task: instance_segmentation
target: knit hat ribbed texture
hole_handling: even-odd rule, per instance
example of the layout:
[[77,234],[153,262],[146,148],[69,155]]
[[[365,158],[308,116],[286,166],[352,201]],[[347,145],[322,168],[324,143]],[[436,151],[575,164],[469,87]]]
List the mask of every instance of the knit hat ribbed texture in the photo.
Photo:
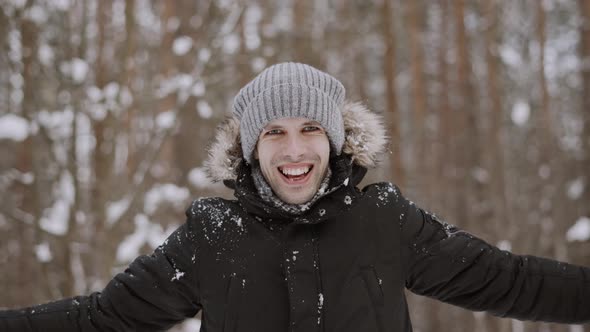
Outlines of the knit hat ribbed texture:
[[332,76],[308,65],[304,64],[288,62],[274,65],[267,68],[240,90],[233,102],[233,113],[240,121],[240,128],[241,142],[244,159],[250,164],[252,160],[252,155],[261,131],[272,120],[288,117],[301,117],[316,121],[325,129],[335,154],[340,154],[344,141],[344,129],[342,116],[340,110],[345,98],[345,89],[341,82]]

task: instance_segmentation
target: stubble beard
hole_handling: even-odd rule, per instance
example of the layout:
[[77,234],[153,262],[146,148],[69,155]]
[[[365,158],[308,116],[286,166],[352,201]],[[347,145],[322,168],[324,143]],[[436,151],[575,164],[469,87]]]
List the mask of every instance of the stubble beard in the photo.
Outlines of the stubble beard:
[[[314,167],[312,177],[308,183],[309,184],[287,188],[283,182],[282,175],[277,173],[267,174],[269,172],[262,167],[262,173],[265,179],[270,186],[277,197],[288,204],[304,204],[310,201],[315,195],[319,189],[323,180],[327,173],[327,164],[323,165],[324,169],[314,169],[321,166],[321,161],[319,157],[315,157],[306,160],[314,161]],[[271,170],[273,171],[277,169],[279,165],[286,161],[273,161],[271,164]]]

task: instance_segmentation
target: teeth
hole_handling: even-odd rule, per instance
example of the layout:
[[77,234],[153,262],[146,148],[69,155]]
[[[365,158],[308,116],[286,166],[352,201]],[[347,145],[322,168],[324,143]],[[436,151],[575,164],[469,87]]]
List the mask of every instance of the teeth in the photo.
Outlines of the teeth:
[[310,168],[308,167],[301,167],[299,168],[285,168],[281,169],[281,172],[286,175],[297,176],[308,173]]

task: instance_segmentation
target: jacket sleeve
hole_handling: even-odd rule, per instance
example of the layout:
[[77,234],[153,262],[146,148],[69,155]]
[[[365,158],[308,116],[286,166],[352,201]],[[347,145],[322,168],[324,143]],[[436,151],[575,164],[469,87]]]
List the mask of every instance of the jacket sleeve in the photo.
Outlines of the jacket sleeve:
[[0,311],[0,332],[48,331],[160,331],[165,330],[187,318],[195,315],[201,308],[199,299],[197,271],[198,266],[198,246],[195,241],[194,224],[191,220],[190,208],[187,212],[188,221],[174,232],[169,238],[150,255],[137,257],[125,271],[116,275],[100,293],[77,297],[17,310]]
[[444,222],[437,217],[425,211],[403,197],[400,201],[405,218],[402,227],[402,253],[405,258],[406,274],[406,287],[415,293],[435,298],[442,301],[476,311],[487,311],[495,315],[523,320],[543,321],[574,324],[590,322],[590,269],[540,257],[516,255],[499,249],[472,235]]

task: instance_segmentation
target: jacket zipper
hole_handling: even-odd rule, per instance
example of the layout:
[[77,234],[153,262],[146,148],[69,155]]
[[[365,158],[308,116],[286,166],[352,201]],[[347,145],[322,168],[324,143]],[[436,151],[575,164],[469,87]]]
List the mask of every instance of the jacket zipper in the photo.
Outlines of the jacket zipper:
[[317,294],[318,294],[317,305],[318,308],[317,315],[318,331],[325,331],[324,322],[324,313],[323,315],[325,305],[324,300],[323,288],[320,270],[319,247],[319,238],[317,230],[317,225],[312,225],[311,232],[311,236],[313,251],[313,258],[314,272],[316,280]]

